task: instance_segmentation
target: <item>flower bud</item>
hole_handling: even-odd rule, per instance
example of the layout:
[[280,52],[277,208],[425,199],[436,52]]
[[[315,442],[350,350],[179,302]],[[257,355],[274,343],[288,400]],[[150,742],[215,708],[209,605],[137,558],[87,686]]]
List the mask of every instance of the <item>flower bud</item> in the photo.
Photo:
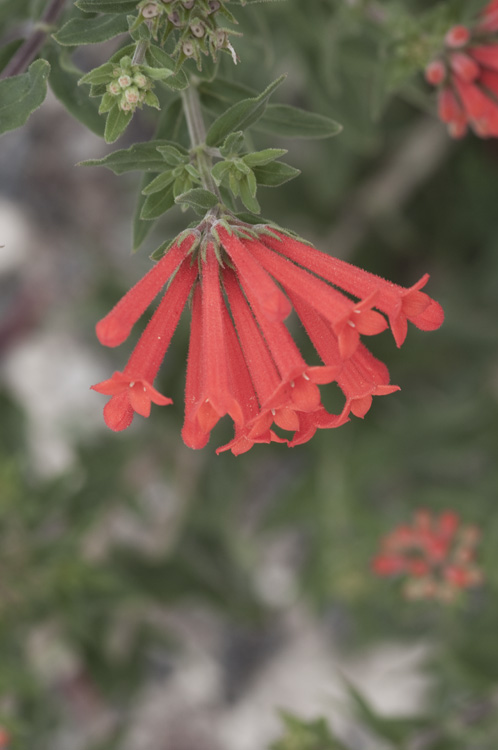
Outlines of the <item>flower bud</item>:
[[183,0],[182,5],[188,10],[189,10],[194,6],[195,2],[195,0]]
[[107,87],[107,91],[114,96],[120,94],[122,89],[117,81],[112,81],[114,82],[109,83]]
[[147,19],[153,18],[159,15],[161,11],[158,6],[154,3],[150,3],[142,8],[142,16]]
[[179,27],[182,25],[181,19],[179,13],[176,11],[174,11],[168,15],[168,19],[174,26]]
[[227,40],[226,34],[222,29],[218,29],[215,33],[214,38],[214,42],[215,46],[219,49],[223,47],[226,43],[226,38]]
[[182,46],[182,50],[185,56],[188,57],[194,57],[195,55],[195,48],[193,43],[189,41],[185,41]]
[[134,86],[129,86],[124,93],[124,96],[127,102],[133,105],[137,104],[139,100],[139,92],[138,88]]
[[436,86],[443,82],[446,76],[446,68],[443,62],[439,60],[434,60],[426,67],[425,72],[425,77],[427,82],[432,85]]
[[126,99],[124,95],[120,102],[119,106],[121,110],[126,112],[128,111],[132,111],[133,107]]
[[458,25],[451,28],[447,33],[445,37],[445,42],[448,47],[455,48],[459,48],[465,46],[468,42],[471,35],[469,30],[465,26],[461,25]]
[[121,75],[118,80],[119,86],[123,89],[127,88],[132,84],[132,80],[130,76],[126,75]]
[[199,38],[203,37],[205,32],[205,28],[203,24],[200,19],[196,18],[190,24],[190,29],[192,33],[195,37]]
[[147,77],[144,74],[138,73],[134,76],[133,81],[137,87],[141,88],[145,88],[147,87],[149,82]]
[[209,13],[213,13],[220,9],[220,2],[217,0],[209,0],[208,7],[209,5]]

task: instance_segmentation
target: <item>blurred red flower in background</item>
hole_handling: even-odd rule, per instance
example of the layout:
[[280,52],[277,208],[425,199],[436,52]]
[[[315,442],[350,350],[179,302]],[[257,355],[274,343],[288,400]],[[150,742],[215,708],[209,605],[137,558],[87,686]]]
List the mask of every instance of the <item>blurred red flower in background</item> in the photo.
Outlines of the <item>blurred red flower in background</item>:
[[480,530],[474,526],[462,526],[458,514],[448,510],[435,518],[429,511],[421,510],[416,513],[413,524],[398,526],[382,540],[380,552],[372,561],[372,569],[375,574],[382,577],[397,576],[406,576],[403,592],[409,599],[437,599],[443,601],[451,601],[456,597],[458,590],[476,586],[482,582],[482,573],[475,563],[475,548],[480,538]]
[[440,120],[447,124],[449,133],[453,138],[461,138],[466,134],[469,124],[479,137],[498,137],[498,0],[492,0],[482,11],[475,25],[471,29],[461,25],[452,27],[445,36],[445,46],[440,55],[427,66],[425,73],[426,79],[431,85],[439,87],[438,98],[438,108]]

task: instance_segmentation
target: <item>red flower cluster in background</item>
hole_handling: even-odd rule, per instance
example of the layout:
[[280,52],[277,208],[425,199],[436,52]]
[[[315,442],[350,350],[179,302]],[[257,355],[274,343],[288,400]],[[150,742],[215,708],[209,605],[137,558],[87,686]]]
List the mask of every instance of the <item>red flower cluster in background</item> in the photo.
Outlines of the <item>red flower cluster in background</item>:
[[477,135],[484,138],[491,137],[498,137],[498,0],[492,0],[481,13],[475,26],[471,29],[461,25],[451,28],[445,36],[445,50],[427,66],[425,73],[426,79],[430,84],[439,87],[438,100],[439,117],[448,127],[449,134],[456,139],[466,135],[469,124]]
[[475,563],[475,549],[480,537],[480,533],[476,526],[462,526],[457,513],[446,511],[436,518],[428,511],[422,510],[415,514],[413,526],[400,525],[381,541],[381,552],[372,560],[372,569],[375,574],[382,577],[397,576],[407,576],[403,588],[404,594],[411,599],[436,599],[442,601],[451,601],[456,597],[458,590],[476,586],[482,582],[482,573]]
[[[323,253],[268,226],[251,226],[215,220],[183,234],[142,280],[137,283],[97,325],[97,335],[102,345],[119,346],[169,279],[169,286],[131,355],[126,367],[92,389],[112,397],[104,408],[104,419],[111,429],[122,430],[130,425],[135,412],[148,417],[152,402],[164,405],[173,403],[152,386],[187,301],[190,297],[192,312],[185,395],[185,419],[181,437],[190,448],[204,448],[211,431],[220,418],[228,413],[235,425],[235,438],[217,451],[230,450],[235,454],[244,453],[255,443],[286,442],[290,447],[308,441],[318,429],[331,428],[344,424],[351,414],[362,418],[371,406],[373,396],[392,393],[399,388],[389,383],[389,371],[363,344],[360,337],[378,334],[390,326],[398,347],[406,337],[408,319],[423,331],[439,328],[444,318],[440,305],[419,289],[427,283],[428,274],[410,288],[404,288]],[[283,321],[295,309],[322,363],[314,366],[307,365]],[[319,385],[336,382],[346,398],[341,414],[330,414],[322,405]],[[274,426],[292,434],[282,438],[273,430]]]
[[0,750],[7,750],[10,739],[10,737],[7,731],[1,726],[0,727]]

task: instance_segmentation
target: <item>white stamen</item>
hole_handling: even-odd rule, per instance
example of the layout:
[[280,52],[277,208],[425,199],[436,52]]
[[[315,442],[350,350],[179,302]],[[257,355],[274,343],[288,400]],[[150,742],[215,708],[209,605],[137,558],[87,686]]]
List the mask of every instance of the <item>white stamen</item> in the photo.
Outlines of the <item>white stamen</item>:
[[308,373],[303,373],[302,377],[309,382],[310,378],[307,374]]
[[347,321],[350,326],[354,328],[357,326],[350,320],[349,320]]
[[362,311],[358,309],[354,309],[353,312],[356,314],[360,314]]
[[135,381],[131,381],[129,385],[130,389],[131,388],[135,385]]
[[274,409],[272,409],[271,412],[274,417],[276,414],[276,410]]
[[295,386],[295,382],[293,381],[291,381],[290,385],[293,389]]
[[143,391],[146,392],[146,388],[147,387],[143,386]]

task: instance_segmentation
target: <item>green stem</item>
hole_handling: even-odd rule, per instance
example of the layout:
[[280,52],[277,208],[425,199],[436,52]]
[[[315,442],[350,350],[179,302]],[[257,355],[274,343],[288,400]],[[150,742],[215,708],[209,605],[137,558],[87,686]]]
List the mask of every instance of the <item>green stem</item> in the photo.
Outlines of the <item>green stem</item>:
[[[149,46],[149,40],[140,40],[136,45],[133,56],[132,61],[132,65],[142,65],[145,60],[145,56]],[[147,20],[145,23],[149,30],[150,33],[153,25],[151,20]]]
[[212,162],[210,155],[206,151],[205,144],[206,134],[206,130],[201,108],[199,95],[196,87],[192,84],[186,89],[182,90],[181,95],[192,149],[196,154],[197,164],[201,177],[203,187],[216,195],[222,201],[218,188],[211,174]]
[[140,65],[144,63],[145,57],[149,44],[148,40],[142,40],[137,43],[133,56],[132,61],[132,65]]

